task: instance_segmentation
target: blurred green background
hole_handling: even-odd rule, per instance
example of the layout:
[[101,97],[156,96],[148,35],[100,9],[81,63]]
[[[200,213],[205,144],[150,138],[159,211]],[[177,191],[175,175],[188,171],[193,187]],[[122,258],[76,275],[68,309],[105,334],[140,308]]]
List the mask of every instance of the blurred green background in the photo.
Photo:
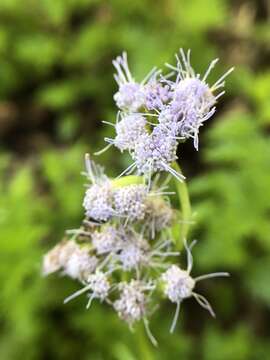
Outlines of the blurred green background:
[[[270,3],[266,0],[110,0],[0,0],[0,282],[0,360],[35,359],[125,360],[144,359],[260,360],[270,359],[270,280],[270,65]],[[64,306],[61,301],[79,286],[68,279],[54,276],[44,279],[40,276],[41,255],[59,241],[67,229],[78,227],[83,216],[82,201],[84,180],[81,176],[84,151],[93,152],[103,147],[103,136],[110,136],[111,129],[101,124],[101,120],[114,120],[116,110],[111,97],[117,88],[113,80],[111,60],[124,49],[128,51],[131,67],[138,80],[153,66],[173,61],[173,55],[179,47],[192,48],[193,64],[198,72],[203,71],[214,57],[220,57],[221,61],[213,72],[211,81],[235,64],[236,70],[227,80],[226,94],[220,102],[216,116],[202,129],[199,154],[194,150],[191,141],[181,147],[179,157],[188,181],[197,222],[192,235],[200,241],[194,250],[195,261],[194,274],[218,270],[229,271],[233,276],[229,279],[204,282],[200,290],[209,299],[217,313],[217,320],[213,319],[192,300],[185,302],[175,335],[169,335],[168,330],[175,307],[166,301],[152,318],[152,329],[159,341],[159,347],[146,357],[140,352],[140,340],[105,306],[94,303],[90,311],[85,311],[85,299],[81,298]],[[107,167],[108,175],[117,175],[131,160],[112,149],[97,160]]]

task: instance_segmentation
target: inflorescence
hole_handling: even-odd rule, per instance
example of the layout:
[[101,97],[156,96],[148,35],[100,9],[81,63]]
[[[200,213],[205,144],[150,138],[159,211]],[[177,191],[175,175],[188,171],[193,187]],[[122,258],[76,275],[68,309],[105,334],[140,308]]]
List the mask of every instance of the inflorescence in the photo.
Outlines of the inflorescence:
[[212,85],[207,84],[208,76],[219,59],[212,60],[204,75],[196,74],[191,65],[190,56],[190,49],[186,55],[181,48],[180,55],[176,55],[176,65],[165,64],[171,72],[164,76],[160,70],[153,68],[141,83],[136,82],[129,69],[126,52],[116,58],[113,63],[116,70],[115,79],[119,87],[114,99],[119,110],[115,124],[109,123],[115,127],[115,138],[105,138],[108,143],[117,147],[121,152],[128,150],[134,162],[125,172],[130,173],[136,170],[138,174],[150,176],[154,173],[162,171],[170,172],[180,180],[183,180],[183,176],[174,170],[171,165],[177,158],[177,148],[179,143],[192,137],[194,146],[198,151],[199,141],[199,128],[215,113],[217,100],[226,92],[221,90],[225,84],[225,78],[233,71],[232,67]]
[[[212,61],[205,74],[201,76],[195,73],[190,62],[190,50],[186,54],[180,49],[180,57],[176,56],[176,66],[167,65],[171,72],[166,76],[155,68],[139,83],[135,81],[129,69],[126,53],[116,58],[113,64],[117,72],[115,76],[119,88],[114,98],[119,110],[114,126],[116,134],[114,139],[105,139],[110,145],[115,145],[121,152],[128,150],[134,162],[119,177],[113,180],[106,176],[102,168],[94,163],[87,153],[85,174],[88,183],[83,202],[85,217],[80,228],[67,231],[67,237],[44,256],[43,267],[44,276],[59,271],[63,274],[77,280],[82,284],[82,288],[65,299],[65,303],[83,294],[87,294],[87,309],[95,298],[109,305],[132,328],[136,322],[143,321],[147,333],[154,346],[156,342],[149,328],[148,321],[160,298],[166,297],[177,306],[171,328],[171,333],[175,329],[182,300],[193,296],[200,305],[214,315],[212,308],[206,298],[194,291],[196,283],[207,278],[229,275],[225,272],[208,274],[197,277],[191,277],[193,261],[191,250],[194,242],[189,245],[184,240],[184,246],[187,253],[187,270],[182,269],[179,264],[179,251],[173,231],[175,224],[179,225],[179,212],[172,207],[170,199],[174,193],[168,190],[168,181],[173,177],[182,182],[185,177],[174,169],[173,164],[177,158],[176,152],[179,143],[191,137],[197,150],[199,129],[214,113],[217,100],[224,92],[216,93],[224,84],[224,79],[232,70],[227,71],[213,86],[208,85],[206,80],[217,60]],[[154,173],[165,172],[170,176],[163,181],[161,174]],[[137,176],[128,176],[136,170]]]

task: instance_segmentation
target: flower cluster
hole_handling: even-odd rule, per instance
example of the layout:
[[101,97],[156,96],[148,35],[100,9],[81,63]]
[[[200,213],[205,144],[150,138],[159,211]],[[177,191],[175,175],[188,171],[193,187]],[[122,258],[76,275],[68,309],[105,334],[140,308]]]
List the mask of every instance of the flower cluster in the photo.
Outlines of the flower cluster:
[[[195,291],[195,287],[198,281],[217,276],[229,276],[224,272],[192,277],[193,258],[191,252],[194,242],[188,246],[184,238],[179,238],[179,228],[186,227],[190,220],[184,213],[187,206],[183,206],[182,201],[188,201],[183,186],[179,191],[180,181],[175,182],[179,194],[182,213],[171,205],[171,195],[175,194],[170,182],[172,178],[183,181],[184,177],[176,170],[178,166],[171,164],[177,160],[176,152],[179,141],[192,138],[197,149],[199,127],[214,114],[216,101],[221,94],[215,95],[215,91],[224,86],[224,78],[229,74],[231,69],[210,87],[206,82],[207,77],[217,60],[213,60],[204,76],[196,75],[190,64],[190,51],[186,56],[181,49],[176,66],[167,65],[173,72],[165,77],[155,67],[141,83],[137,83],[131,75],[125,53],[112,62],[118,73],[114,76],[120,88],[114,97],[119,110],[115,126],[116,134],[115,139],[107,139],[110,145],[114,145],[122,151],[128,150],[135,162],[116,179],[111,179],[105,175],[103,168],[97,165],[86,154],[86,175],[88,183],[83,202],[85,217],[80,228],[66,231],[71,238],[66,238],[44,256],[43,265],[43,275],[59,272],[83,284],[79,290],[65,299],[65,303],[84,293],[87,297],[87,309],[95,298],[107,304],[132,328],[136,322],[143,321],[149,339],[156,345],[156,341],[149,328],[148,320],[159,301],[165,297],[177,306],[171,329],[171,333],[175,329],[182,301],[193,296],[200,305],[214,315],[212,308],[206,298]],[[187,270],[179,266],[179,250],[183,239],[187,255]],[[136,167],[139,175],[130,175]],[[161,174],[151,175],[164,171],[168,173],[166,177]]]
[[119,88],[114,97],[116,104],[119,109],[116,124],[112,124],[115,128],[116,135],[114,139],[106,138],[105,140],[116,147],[121,151],[128,150],[134,162],[126,171],[132,171],[136,169],[138,173],[150,176],[154,173],[162,171],[170,172],[181,181],[183,177],[170,166],[177,158],[177,148],[179,143],[192,137],[195,147],[198,151],[199,141],[199,129],[215,112],[215,105],[219,97],[223,95],[225,91],[216,92],[225,85],[224,79],[234,68],[230,69],[212,85],[207,84],[207,77],[219,59],[212,61],[204,75],[196,74],[190,63],[190,50],[186,54],[180,48],[180,56],[176,55],[176,66],[166,64],[171,72],[167,75],[162,75],[161,71],[154,68],[139,84],[130,73],[126,52],[116,58],[113,62],[116,71],[115,78]]
[[[177,304],[177,309],[171,330],[175,327],[181,301],[187,297],[194,296],[201,305],[214,314],[206,299],[193,291],[196,282],[204,278],[215,276],[226,276],[227,273],[212,274],[193,279],[190,274],[192,266],[192,259],[190,248],[186,247],[188,254],[188,270],[182,270],[173,259],[179,257],[179,252],[175,250],[175,246],[172,236],[168,230],[175,221],[175,212],[170,203],[165,185],[158,189],[154,183],[150,191],[143,183],[124,185],[108,178],[98,166],[86,155],[86,175],[90,183],[86,191],[83,203],[86,216],[80,229],[67,231],[73,237],[69,240],[64,240],[45,255],[43,263],[43,270],[44,276],[60,270],[62,274],[78,280],[83,284],[82,288],[65,299],[65,303],[84,293],[88,296],[87,309],[95,298],[110,305],[131,328],[139,319],[144,322],[148,336],[155,345],[155,340],[148,327],[148,317],[151,312],[151,306],[160,295],[160,288],[170,301]],[[107,191],[103,191],[105,184]]]

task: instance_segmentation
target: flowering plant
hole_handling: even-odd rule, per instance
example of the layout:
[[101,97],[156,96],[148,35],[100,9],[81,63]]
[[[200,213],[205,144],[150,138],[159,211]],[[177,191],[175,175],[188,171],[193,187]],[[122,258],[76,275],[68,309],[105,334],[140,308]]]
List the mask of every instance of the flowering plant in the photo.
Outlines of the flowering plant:
[[[193,219],[185,179],[176,161],[178,145],[191,138],[197,151],[199,146],[199,129],[214,114],[217,101],[224,91],[218,92],[225,84],[224,79],[233,69],[229,70],[211,86],[205,81],[218,59],[212,61],[203,77],[195,73],[190,61],[190,50],[186,55],[181,48],[180,55],[176,55],[176,66],[166,64],[170,71],[166,75],[156,68],[152,69],[142,82],[136,82],[129,69],[126,52],[112,61],[116,70],[115,79],[119,87],[114,99],[119,110],[115,123],[104,122],[115,128],[115,138],[104,138],[108,145],[98,155],[113,145],[122,152],[127,150],[133,160],[132,164],[115,179],[111,179],[106,176],[102,167],[95,164],[87,153],[85,160],[87,170],[84,174],[89,182],[83,202],[85,217],[80,228],[66,231],[68,236],[44,256],[43,271],[45,275],[58,271],[80,282],[84,287],[65,299],[65,303],[84,293],[88,296],[87,309],[95,298],[106,303],[116,311],[121,319],[127,322],[131,329],[136,322],[143,321],[148,336],[154,345],[157,343],[149,328],[149,318],[156,308],[160,300],[165,297],[177,305],[170,331],[173,332],[177,323],[181,303],[185,298],[194,297],[201,306],[206,309],[214,316],[214,312],[207,299],[194,290],[197,282],[211,277],[228,276],[226,272],[212,273],[195,277],[191,276],[193,261],[191,251],[195,241],[188,245],[187,238],[190,225]],[[174,180],[181,210],[174,209],[170,200],[176,193],[171,190],[171,180]],[[187,266],[186,271],[180,267],[178,258],[184,245],[187,255]]]

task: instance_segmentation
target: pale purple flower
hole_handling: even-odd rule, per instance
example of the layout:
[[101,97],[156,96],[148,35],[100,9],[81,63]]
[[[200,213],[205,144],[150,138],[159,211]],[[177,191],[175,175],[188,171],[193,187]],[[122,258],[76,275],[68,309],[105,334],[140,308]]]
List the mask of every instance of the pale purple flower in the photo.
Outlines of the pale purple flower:
[[96,270],[95,273],[91,274],[86,278],[84,282],[86,285],[81,289],[69,296],[64,300],[64,304],[83,294],[90,291],[89,298],[86,308],[89,308],[92,302],[92,300],[96,298],[102,301],[103,301],[108,297],[111,286],[107,276],[106,274],[99,270]]
[[141,265],[147,264],[148,257],[147,253],[149,249],[149,245],[146,240],[141,237],[134,234],[127,233],[125,241],[123,241],[121,250],[117,256],[117,258],[120,262],[121,266],[124,271],[129,271],[133,269],[138,270]]
[[177,141],[175,137],[170,134],[169,130],[165,129],[163,125],[156,125],[151,134],[144,135],[140,138],[135,147],[134,153],[132,155],[134,162],[139,174],[151,175],[153,173],[161,171],[171,172],[175,176],[181,181],[185,178],[170,167],[171,163],[177,159],[176,150],[177,152]]
[[98,260],[96,257],[89,254],[89,249],[87,248],[81,247],[77,245],[63,267],[63,270],[64,274],[74,279],[78,279],[78,280],[82,281],[88,278],[90,274],[94,271],[97,266],[98,262]]
[[112,144],[122,151],[124,150],[128,150],[130,151],[134,149],[136,143],[142,135],[146,134],[146,120],[144,116],[140,114],[133,114],[123,115],[121,119],[115,124],[116,136],[114,139],[110,139],[106,138],[105,140],[111,144]]
[[92,242],[93,245],[98,255],[106,254],[107,253],[114,252],[118,251],[121,244],[120,235],[117,229],[113,226],[104,226],[106,227],[102,227],[100,231],[96,230],[91,234]]
[[205,73],[201,78],[200,74],[196,74],[191,65],[190,58],[190,49],[185,56],[183,49],[180,49],[181,60],[176,54],[177,63],[176,67],[166,64],[169,68],[176,72],[177,76],[176,81],[166,81],[170,85],[174,92],[173,98],[171,102],[168,106],[168,110],[173,120],[178,125],[178,136],[186,138],[193,138],[195,147],[198,151],[198,137],[199,129],[203,124],[207,120],[214,114],[215,110],[214,106],[218,98],[224,94],[224,91],[216,95],[213,93],[217,90],[224,87],[225,83],[224,79],[233,71],[233,68],[229,69],[213,86],[208,85],[206,81],[209,74],[219,59],[213,60]]
[[139,110],[143,106],[144,102],[144,98],[143,89],[141,85],[136,83],[130,82],[132,83],[128,83],[120,84],[118,92],[114,95],[114,99],[119,109],[126,111],[135,112]]
[[83,202],[83,206],[86,211],[86,216],[96,221],[106,221],[110,219],[114,214],[113,209],[113,192],[110,180],[106,176],[103,172],[103,169],[90,160],[89,154],[86,154],[86,174],[88,178],[92,183],[86,191],[85,196]]
[[193,263],[193,258],[191,252],[192,248],[196,242],[194,240],[188,248],[185,242],[186,252],[187,250],[188,265],[186,270],[182,270],[179,266],[175,265],[171,265],[166,272],[162,274],[161,278],[164,283],[164,294],[168,297],[170,301],[177,304],[175,315],[171,327],[170,332],[173,332],[175,328],[179,314],[180,309],[180,305],[183,300],[189,297],[193,296],[201,306],[209,311],[212,316],[216,316],[211,306],[205,297],[193,291],[196,283],[197,282],[208,278],[225,276],[229,276],[227,272],[212,273],[204,275],[194,278],[192,278],[190,274],[192,269]]
[[162,280],[164,281],[165,285],[164,291],[166,296],[173,302],[177,303],[179,301],[188,297],[192,296],[192,292],[195,285],[194,279],[190,276],[188,272],[179,268],[177,265],[171,265],[169,269],[162,275]]
[[146,314],[146,308],[147,300],[145,292],[153,289],[154,285],[144,283],[140,281],[132,279],[129,283],[124,282],[119,285],[120,292],[121,290],[120,298],[114,302],[114,309],[119,313],[120,318],[124,320],[131,326],[137,321],[141,320]]
[[147,195],[147,186],[140,184],[133,184],[135,185],[130,185],[122,187],[117,188],[114,192],[114,207],[117,214],[121,217],[125,217],[131,221],[137,220],[141,220],[145,217],[146,205],[145,203]]
[[114,99],[119,109],[129,112],[136,112],[140,110],[144,105],[145,101],[144,90],[144,84],[155,74],[155,68],[150,72],[141,83],[137,83],[131,74],[128,64],[127,57],[127,53],[123,52],[122,56],[118,56],[113,62],[113,64],[117,72],[114,76],[116,81],[119,86],[118,92],[114,95]]
[[163,84],[159,81],[156,79],[154,79],[150,81],[144,86],[145,106],[147,110],[159,110],[163,109],[166,104],[172,99],[173,92],[168,84]]
[[145,222],[150,233],[151,238],[154,239],[157,232],[159,232],[167,227],[171,225],[174,215],[173,210],[169,203],[165,202],[163,198],[155,197],[147,200],[146,209],[146,213]]
[[90,275],[95,269],[98,263],[98,259],[94,256],[90,254],[90,250],[88,246],[83,247],[78,244],[75,241],[71,240],[69,241],[63,241],[59,244],[54,247],[51,251],[46,254],[43,261],[43,274],[47,275],[56,271],[62,270],[64,274],[74,279],[82,281]]
[[86,211],[86,216],[93,219],[97,221],[106,221],[110,219],[114,214],[113,209],[113,195],[112,188],[110,182],[106,182],[102,184],[96,184],[90,185],[85,194],[83,202],[83,206]]
[[110,289],[110,283],[106,274],[101,271],[97,270],[94,274],[91,274],[87,280],[87,281],[89,288],[92,292],[92,293],[89,298],[89,301],[87,305],[87,308],[89,308],[91,304],[91,301],[95,298],[99,299],[103,301],[108,297]]

